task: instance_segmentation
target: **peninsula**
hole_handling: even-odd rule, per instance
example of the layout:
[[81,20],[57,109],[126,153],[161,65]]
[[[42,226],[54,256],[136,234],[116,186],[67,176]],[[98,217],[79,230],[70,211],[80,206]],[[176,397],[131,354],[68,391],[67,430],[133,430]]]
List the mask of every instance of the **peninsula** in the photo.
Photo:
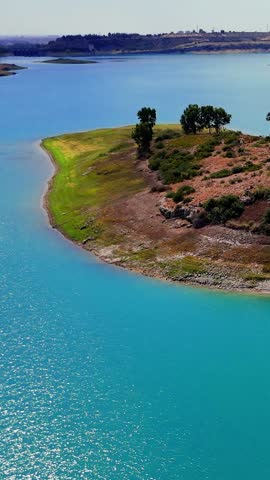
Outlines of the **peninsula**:
[[256,137],[228,130],[192,133],[186,134],[179,125],[156,125],[154,131],[150,154],[146,157],[138,158],[132,127],[99,130],[81,133],[63,135],[43,140],[42,145],[50,155],[56,167],[55,175],[50,183],[46,199],[46,204],[52,225],[74,242],[97,255],[104,261],[152,276],[209,287],[236,290],[270,291],[270,137]]
[[54,64],[62,64],[67,65],[72,64],[70,65],[91,64],[96,64],[97,62],[95,61],[85,60],[73,58],[68,58],[64,57],[66,58],[54,58],[42,61],[42,62],[39,63]]
[[0,77],[6,76],[15,75],[17,70],[21,70],[25,68],[23,67],[21,67],[14,64],[10,64],[0,63]]

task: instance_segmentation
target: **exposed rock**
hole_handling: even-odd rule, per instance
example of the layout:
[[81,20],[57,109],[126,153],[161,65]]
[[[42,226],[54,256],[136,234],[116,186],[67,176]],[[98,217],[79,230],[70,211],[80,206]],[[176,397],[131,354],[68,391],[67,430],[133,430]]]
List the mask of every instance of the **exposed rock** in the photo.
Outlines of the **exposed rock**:
[[202,207],[194,206],[190,206],[192,205],[187,206],[182,204],[178,204],[173,210],[164,206],[160,206],[160,211],[166,219],[170,219],[179,218],[183,220],[187,220],[195,228],[201,228],[207,224],[208,222],[207,216],[205,211]]
[[255,202],[254,201],[253,196],[250,194],[246,194],[248,195],[244,195],[240,197],[240,200],[245,206],[250,205]]

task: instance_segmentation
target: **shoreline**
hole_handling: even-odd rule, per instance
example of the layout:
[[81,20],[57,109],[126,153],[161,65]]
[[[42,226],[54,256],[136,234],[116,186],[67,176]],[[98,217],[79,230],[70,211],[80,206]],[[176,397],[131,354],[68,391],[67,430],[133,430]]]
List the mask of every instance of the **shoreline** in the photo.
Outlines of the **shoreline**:
[[77,241],[69,237],[69,236],[61,227],[55,224],[49,204],[49,196],[53,188],[53,183],[58,173],[60,168],[53,155],[43,144],[43,140],[39,140],[39,146],[48,157],[53,167],[53,172],[51,176],[48,180],[44,189],[41,200],[41,204],[45,211],[48,219],[48,223],[50,227],[58,232],[75,247],[83,250],[96,257],[101,262],[108,265],[125,270],[130,273],[142,276],[146,278],[153,279],[176,286],[182,286],[229,294],[238,294],[250,296],[266,297],[270,297],[270,288],[266,289],[254,287],[236,287],[227,285],[226,286],[211,285],[211,276],[209,276],[209,283],[202,283],[188,278],[175,280],[165,275],[158,274],[157,272],[148,272],[144,267],[131,267],[120,263],[122,262],[111,261],[102,254],[98,248],[93,247],[90,249],[82,242]]
[[28,68],[26,67],[19,66],[15,64],[5,63],[0,63],[0,77],[6,77],[13,76],[17,75],[17,71],[24,70]]

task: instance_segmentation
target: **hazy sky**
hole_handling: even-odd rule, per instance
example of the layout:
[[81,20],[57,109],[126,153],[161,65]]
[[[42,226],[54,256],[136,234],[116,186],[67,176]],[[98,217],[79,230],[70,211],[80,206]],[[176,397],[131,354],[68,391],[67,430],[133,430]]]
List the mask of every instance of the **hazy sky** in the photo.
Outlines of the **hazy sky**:
[[1,7],[0,26],[0,34],[32,34],[99,33],[103,33],[121,31],[145,33],[165,32],[196,28],[198,26],[208,30],[213,28],[220,29],[251,30],[266,30],[268,22],[270,26],[270,0],[259,0],[255,1],[247,0],[147,0],[0,0]]

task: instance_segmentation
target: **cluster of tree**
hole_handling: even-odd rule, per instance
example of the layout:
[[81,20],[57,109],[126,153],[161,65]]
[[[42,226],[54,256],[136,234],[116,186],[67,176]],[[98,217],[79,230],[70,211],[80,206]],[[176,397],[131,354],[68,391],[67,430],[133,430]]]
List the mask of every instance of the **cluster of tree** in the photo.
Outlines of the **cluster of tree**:
[[153,128],[156,123],[156,110],[148,107],[143,107],[137,114],[139,121],[136,125],[132,133],[132,138],[136,143],[138,147],[138,154],[139,158],[145,157],[149,154],[152,140],[153,138]]
[[[212,128],[216,133],[220,132],[221,128],[230,123],[231,119],[231,115],[226,112],[223,108],[210,106],[199,106],[196,104],[190,104],[184,111],[181,117],[180,122],[185,134],[195,134],[207,128],[211,134]],[[140,122],[137,123],[132,133],[132,137],[138,147],[138,154],[139,158],[147,156],[150,151],[151,144],[153,137],[153,128],[156,123],[156,110],[148,107],[144,107],[136,113]],[[269,114],[269,121],[270,119],[270,112]]]
[[196,104],[190,104],[184,111],[181,117],[180,122],[182,126],[183,130],[186,134],[196,134],[203,130],[208,129],[210,133],[213,128],[217,134],[220,132],[221,128],[230,123],[231,119],[231,115],[226,112],[223,108],[219,108],[209,105],[200,107]]

